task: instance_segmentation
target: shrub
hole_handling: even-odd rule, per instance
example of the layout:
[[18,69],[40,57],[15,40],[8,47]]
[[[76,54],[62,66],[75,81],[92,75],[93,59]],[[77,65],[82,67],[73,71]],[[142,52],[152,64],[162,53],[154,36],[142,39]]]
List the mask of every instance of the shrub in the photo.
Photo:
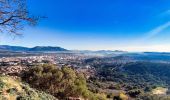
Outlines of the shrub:
[[33,87],[39,90],[41,90],[51,94],[58,98],[63,99],[70,97],[79,97],[88,98],[94,98],[89,100],[97,100],[97,96],[90,91],[88,89],[86,82],[86,80],[83,74],[77,73],[71,68],[67,67],[63,67],[60,69],[53,65],[45,64],[43,65],[31,68],[29,71],[24,72],[22,79],[28,83]]

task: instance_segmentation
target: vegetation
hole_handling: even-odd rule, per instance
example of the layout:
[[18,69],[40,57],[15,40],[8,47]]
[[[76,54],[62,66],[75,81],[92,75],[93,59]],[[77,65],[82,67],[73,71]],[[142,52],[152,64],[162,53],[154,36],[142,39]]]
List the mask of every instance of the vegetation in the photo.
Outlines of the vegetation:
[[23,74],[22,79],[28,83],[34,88],[44,91],[51,94],[60,99],[65,99],[71,97],[83,98],[91,100],[105,100],[105,97],[101,95],[94,94],[90,91],[89,91],[86,83],[86,79],[85,79],[83,74],[78,73],[71,68],[67,67],[63,67],[60,69],[53,65],[45,64],[45,65],[34,67],[32,68],[28,71]]
[[38,91],[29,87],[28,85],[24,84],[17,80],[15,80],[10,77],[4,76],[0,76],[0,100],[56,100],[56,98],[50,95],[43,92]]
[[[139,62],[123,63],[125,64],[119,63],[106,63],[104,62],[109,62],[108,60],[104,61],[101,63],[93,63],[98,61],[96,61],[95,59],[95,61],[91,61],[96,71],[96,75],[90,78],[90,82],[94,85],[91,86],[93,91],[98,91],[104,89],[107,91],[108,89],[118,90],[124,90],[128,96],[129,96],[133,98],[141,98],[141,96],[148,93],[149,94],[153,94],[153,92],[153,91],[158,89],[159,86],[161,89],[161,90],[154,92],[154,93],[167,95],[168,98],[168,92],[168,91],[170,87],[170,78],[169,80],[170,72],[170,64],[166,63],[145,62]],[[153,96],[151,95],[146,95],[144,96],[150,98]],[[114,82],[114,84],[112,83],[108,86],[108,81],[109,82]],[[107,84],[101,85],[100,84],[103,83],[107,83]],[[153,100],[151,99],[145,99],[148,100]]]
[[[21,99],[30,98],[34,100],[34,98],[40,98],[40,100],[43,98],[51,98],[48,100],[53,100],[53,98],[57,98],[63,100],[70,98],[81,98],[91,100],[105,100],[109,99],[118,100],[126,100],[130,99],[139,100],[169,100],[170,98],[168,94],[170,85],[169,84],[170,81],[168,77],[169,76],[170,64],[166,63],[141,62],[140,62],[131,62],[133,63],[115,64],[102,63],[104,64],[96,63],[98,64],[93,63],[96,74],[88,79],[85,78],[84,74],[78,72],[70,67],[65,66],[60,68],[54,65],[49,64],[37,65],[24,72],[21,76],[21,79],[25,82],[29,84],[32,88],[17,81],[11,80],[7,77],[2,78],[3,81],[1,82],[0,87],[2,86],[3,88],[1,91],[1,98],[5,98],[9,99],[14,98]],[[4,89],[4,80],[6,80],[6,85]],[[9,87],[14,87],[17,89],[9,88]],[[18,83],[20,85],[14,85]],[[44,91],[44,93],[38,91]],[[31,93],[28,91],[33,91]],[[14,94],[15,95],[11,95],[11,93]]]

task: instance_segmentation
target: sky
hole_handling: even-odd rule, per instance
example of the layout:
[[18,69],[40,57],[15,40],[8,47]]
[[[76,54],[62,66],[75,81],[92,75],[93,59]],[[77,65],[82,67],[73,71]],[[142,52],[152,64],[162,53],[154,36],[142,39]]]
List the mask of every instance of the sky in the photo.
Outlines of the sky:
[[22,37],[15,36],[11,36],[7,34],[2,33],[0,39],[0,45],[12,45],[32,47],[35,46],[59,46],[67,49],[76,50],[113,50],[136,51],[151,51],[166,52],[170,52],[170,0],[28,0],[28,6],[30,13],[34,15],[46,16],[49,17],[40,21],[37,26],[33,27],[26,26],[26,28],[22,31],[23,35]]

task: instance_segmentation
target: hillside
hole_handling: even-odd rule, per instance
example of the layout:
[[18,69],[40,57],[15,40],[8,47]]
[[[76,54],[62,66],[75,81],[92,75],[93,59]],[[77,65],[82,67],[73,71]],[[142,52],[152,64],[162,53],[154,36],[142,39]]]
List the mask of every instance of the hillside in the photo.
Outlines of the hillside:
[[[103,83],[112,82],[116,82],[114,83],[119,85],[112,85],[112,84],[107,88],[105,89],[120,89],[126,91],[126,92],[130,97],[135,98],[142,98],[147,96],[142,96],[148,93],[147,97],[150,97],[151,93],[156,90],[157,91],[153,93],[156,94],[161,94],[168,95],[169,97],[170,81],[169,77],[170,75],[170,64],[168,63],[164,63],[146,62],[129,62],[131,63],[120,64],[116,63],[110,64],[105,63],[103,64],[101,63],[93,65],[95,66],[96,74],[92,79],[94,82],[94,79],[99,82],[97,83],[105,82]],[[102,86],[98,85],[100,86],[95,87],[101,89],[101,87],[105,87],[107,85]],[[158,99],[141,99],[144,100],[156,100]],[[164,99],[160,99],[158,100],[163,100]],[[102,88],[102,90],[104,89],[106,88]],[[160,88],[156,88],[159,87],[161,87]]]
[[29,87],[29,86],[22,83],[13,79],[10,77],[4,76],[0,76],[0,100],[57,100],[56,98],[50,95],[43,92],[38,91]]

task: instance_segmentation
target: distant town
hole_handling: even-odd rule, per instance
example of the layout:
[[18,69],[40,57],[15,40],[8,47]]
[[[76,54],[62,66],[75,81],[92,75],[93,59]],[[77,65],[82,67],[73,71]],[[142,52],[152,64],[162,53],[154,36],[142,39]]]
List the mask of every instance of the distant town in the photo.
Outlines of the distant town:
[[[54,48],[56,47],[34,47],[37,48],[31,51],[27,49],[20,47],[16,47],[12,46],[9,51],[9,46],[2,47],[0,46],[2,50],[0,52],[0,74],[11,77],[15,79],[27,79],[28,76],[34,74],[36,75],[30,76],[30,80],[33,77],[37,78],[41,78],[42,73],[48,77],[48,73],[50,76],[53,72],[53,69],[47,69],[42,72],[42,68],[56,68],[64,72],[63,68],[70,68],[70,72],[72,70],[77,74],[82,74],[85,78],[87,83],[88,89],[94,93],[104,93],[105,96],[109,96],[106,98],[115,98],[114,100],[118,100],[116,98],[126,98],[121,100],[126,100],[137,99],[147,97],[151,97],[152,95],[156,95],[161,98],[168,97],[170,88],[169,83],[169,78],[170,62],[170,53],[158,52],[134,52],[117,51],[119,50],[114,51],[106,50],[95,51],[91,51],[83,50],[85,51],[77,50],[67,50],[60,47]],[[78,97],[70,96],[70,100],[83,100]],[[59,98],[63,96],[55,96]],[[54,75],[50,77],[53,79]],[[45,65],[47,67],[41,67]],[[45,72],[49,70],[51,72]],[[157,79],[159,76],[160,80]],[[29,74],[25,76],[25,74]],[[152,74],[152,76],[149,75]],[[123,95],[123,97],[120,96]]]

